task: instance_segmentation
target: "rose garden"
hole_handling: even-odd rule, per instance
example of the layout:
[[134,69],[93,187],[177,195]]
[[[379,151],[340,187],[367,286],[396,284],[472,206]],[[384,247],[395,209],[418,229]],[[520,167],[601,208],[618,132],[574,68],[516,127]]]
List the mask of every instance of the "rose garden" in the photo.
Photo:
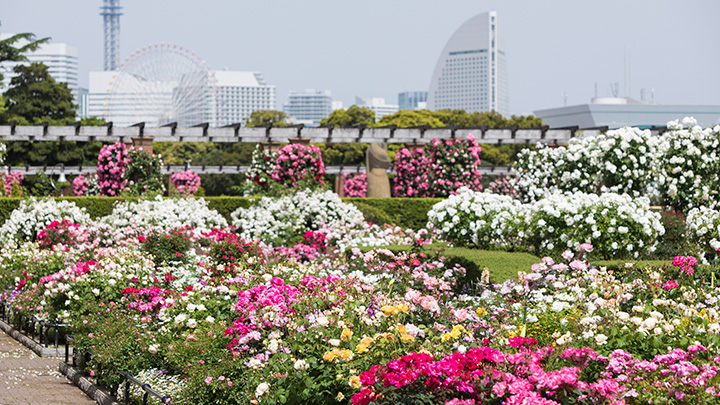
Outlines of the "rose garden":
[[[109,391],[123,397],[124,370],[179,404],[396,404],[576,404],[717,403],[720,392],[720,287],[716,270],[720,248],[720,127],[702,128],[687,119],[668,123],[668,131],[657,137],[637,128],[621,128],[596,137],[576,137],[565,147],[532,147],[519,152],[513,178],[501,178],[483,187],[478,173],[480,145],[473,139],[434,141],[423,148],[401,149],[395,157],[392,190],[404,206],[390,210],[363,199],[367,189],[364,175],[345,178],[345,201],[328,189],[322,155],[316,146],[287,145],[275,154],[256,149],[245,189],[254,197],[230,206],[220,199],[196,197],[201,179],[190,171],[171,176],[165,200],[160,158],[119,144],[107,145],[99,152],[97,176],[78,176],[72,183],[76,198],[62,199],[4,198],[5,219],[0,230],[0,291],[11,312],[66,325],[64,332],[72,335],[78,368]],[[8,172],[2,178],[4,195],[20,197],[23,179]],[[425,207],[420,221],[402,221],[402,214]],[[131,400],[141,402],[139,389],[133,389]]]

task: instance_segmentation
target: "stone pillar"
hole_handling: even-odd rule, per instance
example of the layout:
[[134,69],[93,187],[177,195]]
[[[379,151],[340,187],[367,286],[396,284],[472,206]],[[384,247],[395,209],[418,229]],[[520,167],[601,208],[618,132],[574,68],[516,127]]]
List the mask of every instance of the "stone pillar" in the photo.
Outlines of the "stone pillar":
[[277,153],[280,149],[282,144],[279,142],[272,142],[269,141],[265,142],[261,142],[261,145],[264,151],[272,153]]
[[309,146],[310,144],[310,138],[303,138],[298,137],[294,138],[289,138],[288,140],[290,144],[298,144],[304,146]]
[[341,198],[345,197],[344,190],[344,186],[345,178],[343,173],[338,173],[335,178],[334,185],[335,193],[339,195]]
[[132,145],[135,149],[140,150],[152,156],[153,152],[153,137],[146,137],[132,137]]

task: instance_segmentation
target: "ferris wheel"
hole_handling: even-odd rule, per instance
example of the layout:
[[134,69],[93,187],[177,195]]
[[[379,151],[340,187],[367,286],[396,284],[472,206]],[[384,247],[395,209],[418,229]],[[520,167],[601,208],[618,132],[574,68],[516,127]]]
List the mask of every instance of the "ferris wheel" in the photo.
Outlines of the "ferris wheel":
[[179,45],[168,43],[155,43],[138,49],[125,59],[118,70],[113,73],[106,99],[105,119],[119,126],[127,126],[142,122],[149,126],[159,126],[174,122],[186,127],[212,121],[212,117],[217,116],[218,104],[216,81],[213,73],[201,58],[193,52]]

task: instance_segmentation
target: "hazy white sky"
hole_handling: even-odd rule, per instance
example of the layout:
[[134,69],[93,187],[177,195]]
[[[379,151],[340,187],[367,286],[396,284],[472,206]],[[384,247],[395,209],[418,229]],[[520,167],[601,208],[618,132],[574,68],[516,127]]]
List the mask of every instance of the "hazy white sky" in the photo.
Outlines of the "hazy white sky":
[[[527,114],[537,109],[586,103],[596,94],[609,97],[611,83],[619,83],[620,94],[640,98],[641,89],[654,90],[654,101],[663,104],[720,104],[720,0],[605,0],[601,1],[579,0],[365,0],[361,1],[325,0],[225,0],[121,0],[121,59],[143,45],[158,42],[174,42],[199,54],[212,69],[260,71],[277,90],[278,110],[291,90],[314,88],[328,90],[348,108],[357,96],[382,97],[394,104],[400,91],[427,90],[439,53],[454,31],[473,15],[496,9],[504,36],[509,67],[510,105],[513,114]],[[103,68],[103,23],[99,13],[102,0],[0,0],[0,29],[4,32],[29,32],[80,48],[80,85],[87,86],[87,72]],[[625,75],[625,60],[631,74]]]

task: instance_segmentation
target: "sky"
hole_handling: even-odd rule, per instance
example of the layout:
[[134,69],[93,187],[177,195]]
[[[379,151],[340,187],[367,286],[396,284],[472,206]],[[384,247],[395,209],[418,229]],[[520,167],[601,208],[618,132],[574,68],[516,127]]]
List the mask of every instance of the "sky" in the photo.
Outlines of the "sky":
[[[427,90],[440,52],[457,28],[474,15],[495,9],[505,42],[509,70],[510,108],[512,114],[529,114],[539,109],[588,103],[593,96],[609,97],[613,83],[617,83],[619,96],[640,98],[660,104],[720,104],[720,1],[716,0],[492,0],[344,0],[164,0],[120,0],[122,9],[120,42],[121,60],[140,47],[157,42],[173,42],[197,53],[210,68],[261,72],[269,84],[276,86],[277,108],[281,110],[289,92],[312,88],[331,91],[334,99],[342,101],[347,109],[357,97],[384,97],[388,103],[397,104],[397,94],[404,91]],[[79,48],[80,86],[87,87],[89,71],[103,70],[103,22],[99,13],[102,0],[0,0],[0,32],[28,32]]]

